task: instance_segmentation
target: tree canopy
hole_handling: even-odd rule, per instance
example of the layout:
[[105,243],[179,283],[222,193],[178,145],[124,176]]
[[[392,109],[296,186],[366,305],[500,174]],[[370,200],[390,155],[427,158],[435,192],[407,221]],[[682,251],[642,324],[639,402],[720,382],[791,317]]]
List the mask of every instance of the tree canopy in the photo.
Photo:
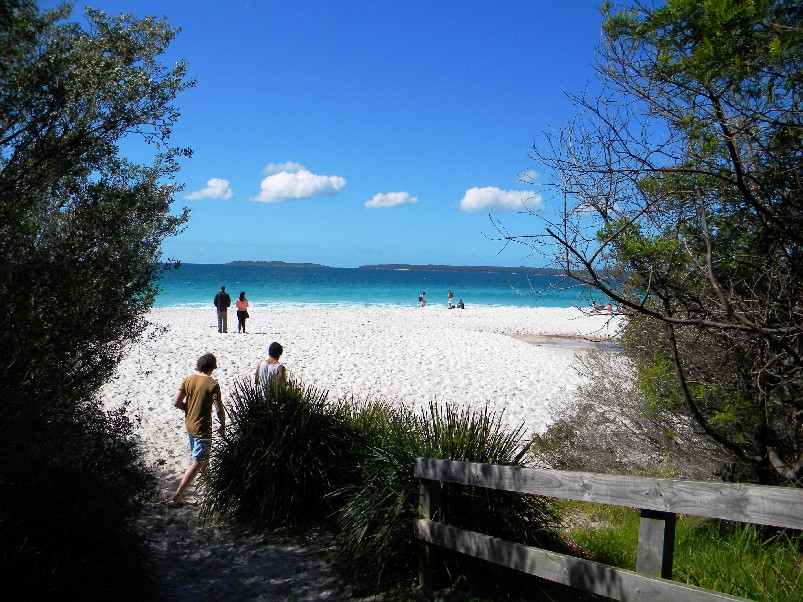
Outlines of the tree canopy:
[[739,477],[768,482],[803,479],[803,313],[802,298],[803,226],[803,6],[793,0],[670,0],[657,7],[637,3],[625,7],[603,6],[603,37],[596,66],[602,90],[593,96],[570,95],[579,110],[578,117],[534,149],[533,158],[543,166],[549,182],[566,201],[559,220],[548,223],[543,237],[505,236],[543,251],[551,248],[555,261],[571,279],[594,286],[630,317],[626,341],[643,367],[644,390],[656,395],[668,409],[681,409],[732,458]]
[[[0,517],[5,571],[14,571],[16,583],[27,577],[40,588],[57,587],[59,578],[87,579],[87,587],[106,576],[84,574],[81,553],[109,555],[115,539],[148,491],[148,475],[137,459],[130,425],[122,413],[108,414],[99,405],[96,394],[111,375],[127,344],[144,332],[146,311],[153,305],[161,262],[160,242],[180,231],[188,212],[171,213],[178,159],[191,151],[170,146],[169,140],[179,112],[172,102],[190,82],[183,61],[166,68],[159,59],[177,32],[167,22],[153,18],[113,17],[88,8],[85,26],[70,20],[70,5],[42,13],[32,0],[11,0],[0,4],[0,295],[4,306],[0,319],[4,350],[0,372],[6,421],[0,473],[4,502]],[[138,137],[152,152],[150,164],[138,164],[124,157],[119,145]]]

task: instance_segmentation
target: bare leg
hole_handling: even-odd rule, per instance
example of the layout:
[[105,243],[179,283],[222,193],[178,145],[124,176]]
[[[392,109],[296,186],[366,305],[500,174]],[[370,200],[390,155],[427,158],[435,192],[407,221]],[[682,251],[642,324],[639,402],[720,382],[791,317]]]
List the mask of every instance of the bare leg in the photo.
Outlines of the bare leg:
[[183,502],[183,495],[186,490],[193,481],[200,470],[205,466],[207,462],[200,463],[196,461],[192,461],[190,465],[185,472],[182,478],[178,488],[172,499],[174,503],[179,504]]

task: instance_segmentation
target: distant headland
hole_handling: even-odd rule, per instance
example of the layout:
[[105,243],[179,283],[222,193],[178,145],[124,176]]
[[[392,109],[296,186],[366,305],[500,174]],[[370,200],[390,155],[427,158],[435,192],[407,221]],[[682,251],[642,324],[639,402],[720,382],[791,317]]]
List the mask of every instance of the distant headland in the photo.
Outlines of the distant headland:
[[548,268],[537,268],[522,266],[515,267],[493,266],[458,266],[431,264],[424,265],[404,264],[378,264],[358,266],[362,269],[410,270],[413,271],[434,271],[457,272],[512,273],[523,274],[560,275],[564,273],[560,270]]
[[[473,272],[523,274],[558,275],[564,274],[561,270],[546,268],[538,268],[522,266],[515,267],[495,266],[458,266],[435,264],[418,265],[414,264],[376,264],[372,265],[361,265],[358,269],[391,270],[429,271],[456,272]],[[225,265],[258,266],[301,268],[330,268],[326,265],[314,263],[299,263],[279,261],[252,261],[239,260],[229,262]]]

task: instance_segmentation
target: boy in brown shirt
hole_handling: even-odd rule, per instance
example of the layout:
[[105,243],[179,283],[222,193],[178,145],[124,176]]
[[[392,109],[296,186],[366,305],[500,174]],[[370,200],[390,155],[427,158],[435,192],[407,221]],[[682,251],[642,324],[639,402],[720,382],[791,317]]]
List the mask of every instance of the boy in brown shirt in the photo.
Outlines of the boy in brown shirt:
[[215,355],[208,353],[199,358],[197,362],[197,373],[185,378],[173,399],[174,406],[185,411],[185,421],[191,452],[192,461],[183,476],[176,492],[169,503],[173,507],[179,507],[184,505],[183,495],[198,473],[208,463],[212,441],[212,407],[215,407],[220,425],[220,431],[224,432],[226,416],[221,398],[220,385],[210,376],[217,366]]

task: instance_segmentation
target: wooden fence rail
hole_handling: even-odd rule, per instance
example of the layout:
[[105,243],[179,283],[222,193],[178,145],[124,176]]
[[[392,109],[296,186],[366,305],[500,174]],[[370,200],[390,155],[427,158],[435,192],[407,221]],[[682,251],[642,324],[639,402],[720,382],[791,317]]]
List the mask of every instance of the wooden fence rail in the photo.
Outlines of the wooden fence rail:
[[[564,471],[420,458],[416,460],[415,475],[420,481],[419,519],[414,524],[414,536],[426,543],[444,547],[552,581],[619,600],[693,601],[736,600],[740,598],[671,581],[676,515],[681,514],[803,530],[803,493],[801,489]],[[439,517],[439,491],[441,482],[636,508],[641,510],[636,572],[626,570],[449,526],[435,520]],[[422,548],[422,562],[425,575],[431,549],[426,544]]]

